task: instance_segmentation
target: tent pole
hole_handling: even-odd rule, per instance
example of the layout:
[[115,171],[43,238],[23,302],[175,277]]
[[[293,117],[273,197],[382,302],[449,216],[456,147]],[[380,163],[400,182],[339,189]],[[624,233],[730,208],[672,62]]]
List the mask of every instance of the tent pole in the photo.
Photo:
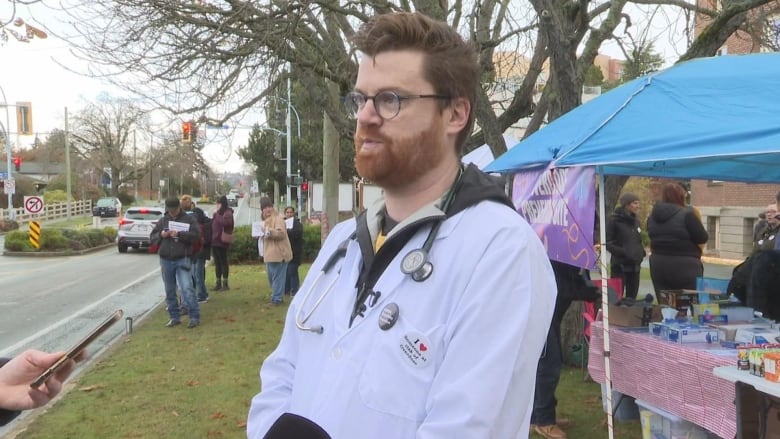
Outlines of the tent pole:
[[599,266],[601,282],[603,327],[604,332],[603,337],[603,345],[605,372],[606,399],[608,432],[608,439],[614,439],[614,434],[611,373],[610,354],[609,320],[608,309],[609,300],[608,297],[608,282],[606,251],[606,224],[605,201],[605,179],[603,171],[603,167],[599,166],[595,169],[598,175],[599,223],[600,257]]

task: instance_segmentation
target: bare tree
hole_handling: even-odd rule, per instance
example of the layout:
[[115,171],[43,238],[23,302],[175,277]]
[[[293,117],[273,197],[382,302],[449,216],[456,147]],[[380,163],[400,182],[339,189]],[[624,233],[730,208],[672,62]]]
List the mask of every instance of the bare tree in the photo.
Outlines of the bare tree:
[[124,182],[138,178],[132,168],[132,139],[133,131],[146,125],[148,113],[140,108],[130,100],[118,98],[103,97],[98,102],[89,104],[73,117],[73,131],[72,136],[75,152],[86,160],[96,169],[110,168],[111,174],[111,195],[117,195],[119,186]]
[[[673,22],[681,16],[687,30],[693,27],[693,16],[708,17],[707,25],[681,59],[712,55],[735,30],[747,27],[748,12],[767,4],[770,0],[723,1],[722,10],[708,9],[680,0],[607,0],[589,2],[585,0],[555,0],[451,2],[445,0],[365,1],[307,1],[271,0],[264,2],[245,1],[120,0],[100,2],[73,0],[65,7],[76,33],[62,36],[78,46],[76,54],[92,62],[90,74],[103,75],[176,113],[204,114],[205,119],[217,123],[226,121],[253,107],[267,107],[267,100],[290,75],[308,92],[317,109],[325,109],[344,137],[351,137],[352,124],[345,118],[338,101],[327,96],[327,83],[335,83],[343,94],[351,88],[356,71],[356,58],[345,41],[361,23],[377,13],[412,9],[449,22],[477,43],[484,74],[475,109],[479,129],[468,142],[472,148],[486,142],[497,155],[507,150],[501,133],[521,119],[532,116],[527,132],[531,133],[545,123],[579,105],[583,79],[604,41],[624,38],[633,32],[632,23],[639,20],[626,12],[628,4],[638,7],[662,7],[674,12],[649,18]],[[496,102],[494,92],[499,81],[494,60],[500,51],[525,56],[528,61],[523,79],[502,102]],[[550,77],[540,98],[534,95],[540,75],[549,60]]]

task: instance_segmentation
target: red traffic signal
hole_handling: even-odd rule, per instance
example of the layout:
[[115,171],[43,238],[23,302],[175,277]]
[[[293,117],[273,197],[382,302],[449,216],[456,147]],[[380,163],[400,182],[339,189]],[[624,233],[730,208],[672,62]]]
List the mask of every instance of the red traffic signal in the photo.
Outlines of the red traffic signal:
[[13,159],[13,163],[16,171],[18,172],[20,171],[21,163],[22,161],[20,157],[14,157]]
[[308,182],[306,181],[304,181],[301,185],[301,190],[304,192],[308,192],[309,186]]
[[190,121],[182,123],[182,142],[188,144],[192,143],[193,137],[193,127],[194,123]]

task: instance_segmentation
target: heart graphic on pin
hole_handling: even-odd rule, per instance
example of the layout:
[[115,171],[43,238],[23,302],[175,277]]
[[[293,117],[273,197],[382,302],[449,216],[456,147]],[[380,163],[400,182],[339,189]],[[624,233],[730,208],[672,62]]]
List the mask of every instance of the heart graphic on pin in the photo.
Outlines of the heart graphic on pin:
[[419,349],[422,353],[423,352],[427,351],[427,348],[425,344],[424,343],[420,343]]

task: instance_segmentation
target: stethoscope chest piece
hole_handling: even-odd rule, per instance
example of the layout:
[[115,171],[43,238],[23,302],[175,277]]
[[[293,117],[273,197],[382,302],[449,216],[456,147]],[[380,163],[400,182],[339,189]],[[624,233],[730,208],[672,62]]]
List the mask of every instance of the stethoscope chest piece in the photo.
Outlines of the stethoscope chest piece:
[[401,270],[404,274],[411,275],[412,279],[418,282],[426,281],[433,271],[433,265],[428,259],[428,253],[425,248],[421,248],[410,251],[403,259],[401,263]]
[[395,303],[390,303],[384,307],[380,313],[378,322],[380,329],[384,330],[388,330],[394,326],[398,319],[399,315],[399,306]]
[[403,259],[401,265],[401,269],[403,273],[409,275],[414,273],[422,269],[425,264],[428,263],[428,255],[426,250],[422,248],[410,251]]

